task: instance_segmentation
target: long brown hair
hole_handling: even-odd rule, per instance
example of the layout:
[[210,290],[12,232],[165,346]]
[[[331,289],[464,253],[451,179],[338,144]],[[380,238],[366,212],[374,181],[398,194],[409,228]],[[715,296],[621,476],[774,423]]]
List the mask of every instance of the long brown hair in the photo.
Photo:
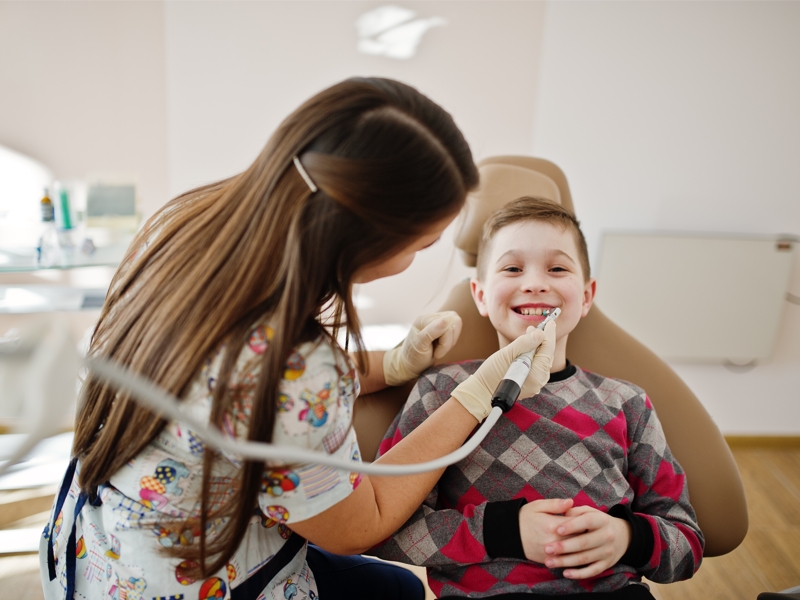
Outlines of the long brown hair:
[[[274,335],[261,361],[253,405],[248,440],[271,442],[278,391],[287,358],[296,344],[332,334],[319,322],[322,309],[333,306],[332,328],[344,327],[357,352],[360,368],[365,368],[359,321],[351,298],[353,275],[363,267],[387,258],[416,240],[432,223],[458,212],[468,191],[476,186],[479,178],[468,145],[448,113],[412,87],[387,79],[354,77],[313,96],[282,122],[253,164],[239,175],[183,193],[164,206],[144,227],[112,281],[89,351],[143,375],[178,397],[186,393],[208,356],[224,342],[224,356],[213,394],[211,422],[219,425],[232,404],[229,378],[254,323],[267,317],[274,326]],[[81,463],[80,486],[89,495],[147,446],[166,424],[162,418],[138,406],[129,396],[91,377],[84,383],[73,448]],[[256,461],[245,462],[230,501],[212,516],[227,517],[227,524],[213,541],[207,543],[205,532],[210,513],[208,495],[213,453],[207,448],[204,459],[199,546],[181,546],[175,554],[198,560],[203,574],[216,571],[235,553],[256,506],[264,465]],[[313,194],[291,161],[297,155],[319,190]]]

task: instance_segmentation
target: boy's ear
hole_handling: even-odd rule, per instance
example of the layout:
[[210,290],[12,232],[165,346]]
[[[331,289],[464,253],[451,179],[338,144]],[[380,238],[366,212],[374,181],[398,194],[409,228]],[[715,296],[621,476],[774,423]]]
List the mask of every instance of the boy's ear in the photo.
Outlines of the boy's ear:
[[585,285],[583,296],[581,318],[585,317],[588,313],[593,303],[596,291],[596,280],[592,277]]
[[470,288],[472,296],[480,315],[484,317],[488,317],[488,311],[485,300],[485,293],[482,284],[478,279],[473,277],[470,281]]

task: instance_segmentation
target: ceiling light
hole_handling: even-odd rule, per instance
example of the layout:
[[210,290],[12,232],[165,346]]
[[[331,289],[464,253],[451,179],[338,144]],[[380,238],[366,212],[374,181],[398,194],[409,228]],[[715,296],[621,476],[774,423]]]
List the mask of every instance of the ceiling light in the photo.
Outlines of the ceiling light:
[[359,37],[358,50],[363,53],[398,59],[408,59],[413,57],[423,36],[430,28],[444,25],[448,22],[441,17],[415,18],[417,13],[408,9],[397,6],[387,5],[365,13],[355,22]]

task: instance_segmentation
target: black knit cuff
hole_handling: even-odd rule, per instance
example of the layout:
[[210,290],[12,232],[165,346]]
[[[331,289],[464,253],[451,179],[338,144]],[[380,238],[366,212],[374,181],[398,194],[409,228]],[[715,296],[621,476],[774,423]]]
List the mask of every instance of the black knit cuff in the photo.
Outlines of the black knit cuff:
[[493,558],[515,558],[525,560],[525,556],[522,544],[519,523],[519,512],[522,506],[526,504],[527,500],[523,498],[518,498],[513,500],[487,503],[484,513],[484,522],[483,531],[485,548],[488,555]]
[[645,517],[635,514],[628,505],[619,504],[609,509],[609,515],[627,521],[631,527],[631,542],[625,554],[620,558],[619,562],[637,569],[645,566],[649,561],[652,555],[654,547],[654,536],[649,522]]

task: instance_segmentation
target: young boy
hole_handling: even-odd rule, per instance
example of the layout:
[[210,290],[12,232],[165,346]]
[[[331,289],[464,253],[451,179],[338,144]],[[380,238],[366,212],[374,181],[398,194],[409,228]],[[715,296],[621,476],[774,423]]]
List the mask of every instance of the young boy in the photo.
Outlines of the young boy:
[[[427,566],[430,587],[438,597],[490,597],[494,599],[534,599],[553,596],[598,600],[653,598],[641,577],[662,583],[691,577],[701,563],[704,540],[691,507],[683,471],[670,452],[654,410],[644,391],[629,383],[584,371],[566,360],[567,336],[590,310],[597,286],[590,274],[585,240],[574,215],[556,203],[526,196],[495,212],[486,224],[479,249],[476,277],[471,280],[472,295],[481,315],[489,317],[503,348],[557,306],[562,311],[557,320],[556,349],[549,382],[536,396],[525,397],[524,389],[515,406],[504,415],[474,453],[447,469],[423,505],[395,535],[370,552],[382,558]],[[481,360],[436,367],[423,374],[380,446],[383,454],[427,418],[481,364]]]

